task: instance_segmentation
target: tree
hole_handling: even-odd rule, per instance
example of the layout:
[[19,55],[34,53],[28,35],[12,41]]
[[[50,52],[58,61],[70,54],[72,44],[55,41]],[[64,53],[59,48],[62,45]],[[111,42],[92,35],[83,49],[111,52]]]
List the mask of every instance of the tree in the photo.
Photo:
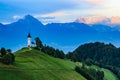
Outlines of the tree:
[[14,61],[15,63],[15,56],[11,53],[7,54],[6,55],[2,57],[2,63],[3,63],[8,65],[13,63]]
[[12,61],[12,63],[15,62],[15,57],[13,53],[10,53]]
[[57,58],[61,58],[61,59],[65,58],[65,55],[63,51],[58,49],[52,48],[54,47],[46,46],[47,45],[43,46],[42,50],[41,51],[49,55]]
[[3,56],[2,60],[2,64],[3,63],[8,65],[12,63],[12,56],[10,54],[6,54],[8,55]]
[[89,43],[82,45],[81,45],[71,53],[68,53],[66,56],[67,58],[72,60],[73,61],[83,61],[88,65],[95,64],[102,67],[106,65],[115,66],[119,67],[120,61],[119,62],[120,58],[119,56],[120,54],[120,48],[116,48],[114,45],[110,44],[105,44],[100,42],[97,42],[93,43]]
[[104,72],[102,71],[89,68],[85,68],[77,66],[75,67],[75,71],[79,73],[84,76],[87,80],[104,80]]
[[5,48],[1,48],[1,56],[2,58],[5,54],[6,56],[6,49]]
[[63,59],[65,58],[65,55],[63,51],[58,49],[56,49],[55,52],[55,57],[57,57]]
[[7,49],[8,54],[9,53],[12,53],[12,50],[11,49]]
[[41,50],[43,46],[42,41],[38,38],[40,37],[36,37],[35,39],[36,43],[36,48]]

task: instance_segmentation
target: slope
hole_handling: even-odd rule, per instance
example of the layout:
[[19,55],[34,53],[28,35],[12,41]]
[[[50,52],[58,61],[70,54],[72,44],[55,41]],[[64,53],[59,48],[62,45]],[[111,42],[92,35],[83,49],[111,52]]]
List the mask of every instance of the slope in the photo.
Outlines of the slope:
[[[77,62],[75,63],[68,60],[63,59],[62,61],[62,59],[54,58],[46,54],[39,51],[32,49],[34,50],[29,50],[26,48],[24,48],[20,50],[16,52],[15,51],[16,61],[13,65],[6,65],[0,64],[0,80],[87,80],[84,77],[74,71],[74,67],[77,66],[81,66],[82,64],[83,63]],[[93,66],[88,66],[89,68],[98,69],[104,71],[105,75],[104,80],[117,80],[116,76],[110,71],[106,69],[101,68],[97,66],[91,65]]]
[[[2,64],[0,66],[0,80],[87,80],[84,77],[74,71],[74,68],[76,64],[72,62],[67,60],[63,60],[51,57],[47,55],[46,54],[39,51],[35,50],[34,49],[29,51],[28,49],[24,49],[20,50],[15,53],[16,59],[16,61],[14,65],[7,66]],[[8,77],[5,77],[6,76]]]

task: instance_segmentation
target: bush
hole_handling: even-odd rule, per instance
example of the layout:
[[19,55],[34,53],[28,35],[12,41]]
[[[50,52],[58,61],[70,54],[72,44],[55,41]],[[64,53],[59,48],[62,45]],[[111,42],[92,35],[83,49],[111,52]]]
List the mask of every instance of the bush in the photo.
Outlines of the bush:
[[81,66],[81,68],[77,66],[75,67],[75,71],[79,73],[89,80],[103,80],[104,76],[104,72],[102,71],[97,70],[93,69],[89,69],[84,67],[83,69]]
[[15,60],[15,58],[13,54],[6,54],[6,55],[2,57],[2,63],[7,64],[7,65],[12,64]]
[[6,49],[5,48],[1,48],[0,53],[1,51],[1,56],[2,58],[5,54],[6,56]]

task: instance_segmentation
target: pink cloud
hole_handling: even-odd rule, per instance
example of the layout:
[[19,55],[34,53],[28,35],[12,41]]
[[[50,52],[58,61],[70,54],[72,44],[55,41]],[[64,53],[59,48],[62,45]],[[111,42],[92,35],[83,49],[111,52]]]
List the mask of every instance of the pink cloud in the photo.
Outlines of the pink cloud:
[[79,18],[75,21],[80,22],[90,24],[94,24],[99,22],[99,23],[104,21],[106,18],[107,17],[83,17],[85,18],[81,17],[83,18]]
[[120,17],[111,17],[111,22],[112,24],[117,23],[119,23],[120,25]]
[[89,24],[94,24],[98,23],[105,24],[120,24],[120,17],[117,17],[119,16],[108,18],[103,16],[101,17],[81,17],[76,20],[76,22],[84,23]]

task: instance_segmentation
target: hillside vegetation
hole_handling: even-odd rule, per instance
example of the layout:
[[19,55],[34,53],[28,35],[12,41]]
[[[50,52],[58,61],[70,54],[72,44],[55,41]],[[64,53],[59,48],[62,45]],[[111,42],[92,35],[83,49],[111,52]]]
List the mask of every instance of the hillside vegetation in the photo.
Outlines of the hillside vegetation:
[[107,44],[99,42],[94,42],[96,43],[88,43],[80,46],[72,52],[71,52],[66,55],[68,59],[71,59],[73,61],[82,61],[86,64],[89,65],[94,64],[104,68],[106,68],[110,70],[120,79],[120,67],[119,69],[120,65],[120,48],[115,47],[115,46],[110,43],[111,44]]
[[76,64],[72,62],[67,60],[63,60],[51,57],[47,55],[46,54],[36,50],[32,50],[30,51],[26,49],[24,49],[17,51],[15,54],[16,58],[16,62],[12,65],[7,66],[7,65],[0,64],[0,80],[73,80],[71,79],[78,80],[86,80],[85,78],[76,72],[74,71],[74,67],[78,64]]
[[[80,74],[78,73],[74,70],[75,66],[80,66],[81,68],[82,63],[78,62],[75,63],[68,60],[55,58],[48,55],[44,53],[34,49],[32,50],[30,50],[26,48],[22,49],[16,52],[15,53],[16,58],[15,59],[15,63],[12,65],[8,65],[0,64],[0,80],[88,80]],[[110,71],[106,69],[102,69],[98,67],[93,65],[94,66],[88,66],[86,67],[96,69],[103,70],[105,74],[104,79],[105,80],[117,80],[116,76]],[[109,77],[112,77],[112,79],[109,79]]]

